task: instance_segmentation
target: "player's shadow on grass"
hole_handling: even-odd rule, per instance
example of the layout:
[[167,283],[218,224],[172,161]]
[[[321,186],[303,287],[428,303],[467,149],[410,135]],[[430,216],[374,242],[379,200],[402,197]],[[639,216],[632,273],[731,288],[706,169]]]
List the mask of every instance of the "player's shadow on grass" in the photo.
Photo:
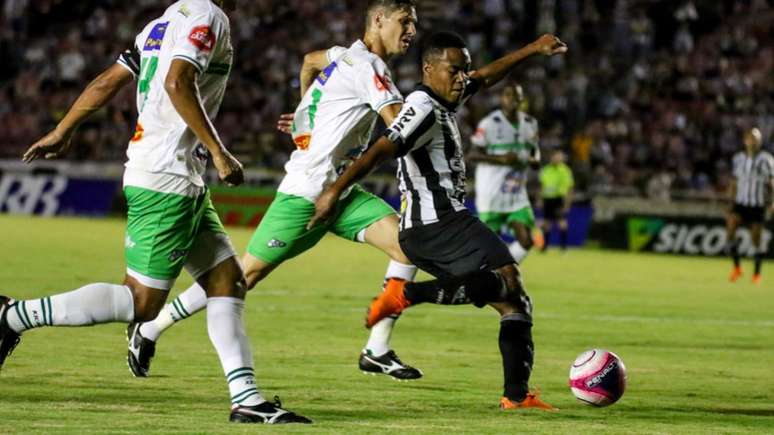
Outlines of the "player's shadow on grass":
[[739,415],[761,417],[774,417],[774,408],[760,409],[743,409],[721,408],[707,408],[704,410],[714,413],[728,415]]
[[[735,408],[721,407],[701,406],[699,407],[641,407],[636,409],[652,415],[653,411],[670,412],[681,414],[693,414],[702,413],[719,414],[733,416],[771,417],[774,417],[774,407],[764,408]],[[656,418],[662,418],[661,416]]]

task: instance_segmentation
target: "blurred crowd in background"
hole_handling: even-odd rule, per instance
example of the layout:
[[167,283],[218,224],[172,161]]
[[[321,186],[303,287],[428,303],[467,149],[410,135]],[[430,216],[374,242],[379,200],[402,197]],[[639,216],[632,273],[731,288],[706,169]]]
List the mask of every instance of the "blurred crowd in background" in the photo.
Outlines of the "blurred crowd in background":
[[[764,146],[771,147],[774,130],[774,9],[772,0],[419,0],[419,41],[405,57],[391,62],[396,83],[406,93],[419,81],[419,48],[422,36],[441,29],[454,29],[466,38],[477,66],[528,43],[543,33],[554,33],[571,47],[566,56],[529,60],[514,75],[527,92],[530,113],[541,122],[541,147],[566,149],[580,192],[642,195],[664,199],[683,196],[712,198],[722,194],[728,185],[730,156],[741,147],[741,130],[756,124],[763,132]],[[159,15],[172,0],[81,0],[3,0],[0,21],[0,158],[16,158],[36,139],[53,127],[89,80],[111,64],[129,46],[147,21]],[[222,139],[248,167],[281,169],[293,147],[291,141],[273,128],[280,113],[292,111],[298,100],[298,74],[304,52],[336,45],[348,45],[363,34],[365,0],[240,0],[231,21],[236,63],[217,124]],[[80,128],[70,159],[121,162],[135,123],[134,90],[127,88],[104,110]],[[464,136],[469,136],[479,119],[498,105],[497,88],[475,98],[459,114]]]

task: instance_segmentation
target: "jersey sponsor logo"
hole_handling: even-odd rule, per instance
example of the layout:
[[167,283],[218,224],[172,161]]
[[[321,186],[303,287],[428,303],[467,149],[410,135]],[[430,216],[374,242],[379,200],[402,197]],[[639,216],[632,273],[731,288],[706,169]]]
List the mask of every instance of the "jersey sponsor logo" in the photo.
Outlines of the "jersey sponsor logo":
[[156,51],[160,50],[169,22],[165,22],[163,23],[157,23],[152,29],[149,34],[143,47],[143,51]]
[[134,133],[131,139],[131,142],[136,142],[140,141],[143,137],[144,133],[144,129],[140,123],[138,122]]
[[214,48],[216,41],[215,36],[211,29],[208,25],[201,25],[193,28],[189,34],[188,39],[198,50],[208,52]]
[[390,79],[386,74],[384,75],[374,74],[373,79],[374,84],[376,88],[380,91],[387,91],[390,87],[391,83]]
[[409,107],[405,112],[391,128],[395,131],[399,133],[405,128],[405,125],[409,123],[412,118],[416,116],[416,111],[413,107]]
[[304,151],[308,150],[311,140],[311,134],[304,134],[293,138],[293,140],[295,144],[298,149]]
[[501,193],[506,194],[515,194],[520,192],[524,186],[524,179],[523,172],[518,170],[511,170],[506,176],[501,186]]
[[335,61],[331,63],[321,71],[316,79],[321,85],[325,85],[330,78],[330,77],[337,66],[337,64]]

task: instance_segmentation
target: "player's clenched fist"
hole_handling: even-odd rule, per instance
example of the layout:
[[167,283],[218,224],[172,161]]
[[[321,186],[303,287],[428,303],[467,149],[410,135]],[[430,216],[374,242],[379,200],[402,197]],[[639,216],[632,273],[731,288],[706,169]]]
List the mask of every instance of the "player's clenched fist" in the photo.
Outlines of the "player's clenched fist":
[[538,53],[548,56],[561,53],[564,53],[568,50],[567,45],[554,35],[550,34],[545,34],[532,43],[533,46]]
[[218,172],[220,180],[228,184],[234,186],[242,184],[244,180],[243,165],[227,151],[224,150],[222,153],[213,156],[213,162]]

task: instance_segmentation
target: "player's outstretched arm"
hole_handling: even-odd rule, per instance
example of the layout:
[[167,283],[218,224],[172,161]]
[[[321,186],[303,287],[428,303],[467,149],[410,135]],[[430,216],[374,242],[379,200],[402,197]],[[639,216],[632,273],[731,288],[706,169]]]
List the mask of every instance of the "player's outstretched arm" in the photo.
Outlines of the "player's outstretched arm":
[[101,108],[115,96],[118,91],[133,80],[133,76],[129,70],[118,64],[114,64],[91,81],[76,100],[56,127],[28,149],[23,156],[23,162],[29,163],[36,159],[41,158],[51,159],[63,156],[69,149],[72,136],[79,125],[92,114]]
[[499,165],[510,166],[515,165],[521,161],[521,158],[515,153],[510,152],[502,155],[489,155],[474,147],[466,156],[467,160],[471,162],[482,162]]
[[315,203],[315,214],[307,225],[307,229],[310,229],[319,223],[323,222],[330,218],[335,210],[335,206],[343,192],[382,164],[383,162],[396,156],[399,150],[399,146],[384,136],[383,136],[375,143],[359,158],[350,166],[346,169],[338,179],[322,193]]
[[210,153],[221,180],[231,185],[240,185],[244,179],[242,164],[229,153],[219,138],[215,129],[203,108],[196,80],[199,73],[195,66],[186,60],[174,59],[172,62],[164,84],[165,89],[168,94],[173,105],[180,116]]
[[567,52],[567,45],[554,35],[545,34],[535,41],[520,49],[510,53],[475,71],[470,74],[471,78],[481,80],[485,87],[489,87],[501,80],[520,62],[534,55],[539,54],[547,56]]

